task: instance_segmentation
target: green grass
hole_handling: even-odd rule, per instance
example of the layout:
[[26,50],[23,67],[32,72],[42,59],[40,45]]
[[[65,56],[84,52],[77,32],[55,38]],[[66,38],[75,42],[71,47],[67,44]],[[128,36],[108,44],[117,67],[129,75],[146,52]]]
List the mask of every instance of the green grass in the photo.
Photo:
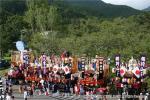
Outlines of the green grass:
[[7,73],[9,69],[9,67],[5,68],[1,68],[0,71],[0,76],[4,76],[6,72]]

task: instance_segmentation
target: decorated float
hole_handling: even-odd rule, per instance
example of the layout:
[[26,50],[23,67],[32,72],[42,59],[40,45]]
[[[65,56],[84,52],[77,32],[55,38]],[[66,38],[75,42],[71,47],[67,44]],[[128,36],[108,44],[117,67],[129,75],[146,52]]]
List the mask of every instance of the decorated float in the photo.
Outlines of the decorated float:
[[95,92],[103,93],[101,92],[106,92],[106,85],[107,87],[106,79],[108,79],[109,73],[109,65],[104,57],[100,57],[96,56],[95,58],[91,60],[93,62],[85,62],[87,61],[86,58],[87,57],[81,57],[81,69],[80,67],[81,71],[80,69],[81,73],[81,79],[79,80],[79,84],[88,88],[91,88],[92,91],[94,88]]
[[115,60],[116,64],[116,67],[114,68],[112,68],[112,73],[115,73],[116,74],[116,78],[113,81],[116,86],[116,88],[127,94],[129,93],[130,94],[139,94],[142,90],[142,84],[144,83],[144,79],[146,75],[146,58],[145,56],[141,56],[141,59],[138,61],[132,57],[129,61],[129,62],[125,64],[126,63],[121,63],[121,61],[120,56],[116,56]]
[[30,62],[33,62],[34,57],[32,52],[30,51],[24,50],[22,51],[12,51],[11,54],[11,64],[13,64],[13,66],[19,66],[21,64],[28,64],[29,66]]

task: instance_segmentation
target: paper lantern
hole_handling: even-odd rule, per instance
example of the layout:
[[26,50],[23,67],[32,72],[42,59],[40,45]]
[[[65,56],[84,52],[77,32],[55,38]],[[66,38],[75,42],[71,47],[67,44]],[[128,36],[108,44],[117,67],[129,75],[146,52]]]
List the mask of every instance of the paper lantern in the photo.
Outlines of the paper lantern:
[[143,75],[146,75],[147,74],[147,70],[145,69],[143,69]]
[[116,77],[116,81],[120,80],[120,78],[118,77]]
[[118,77],[116,77],[115,79],[117,82],[118,78]]
[[104,67],[103,62],[104,60],[101,56],[99,59],[99,79],[103,79],[103,65]]
[[130,84],[131,84],[131,79],[127,79],[127,83]]
[[131,84],[135,83],[134,82],[134,78],[132,76],[131,80]]
[[127,82],[127,78],[124,78],[124,81]]
[[121,87],[123,87],[124,86],[121,82]]
[[114,67],[113,69],[112,67],[112,73],[115,73],[116,72]]
[[122,82],[125,83],[125,78],[122,78]]
[[56,64],[53,68],[53,72],[56,73],[57,73],[57,72],[59,68]]
[[143,78],[142,80],[141,78],[141,82],[144,82]]

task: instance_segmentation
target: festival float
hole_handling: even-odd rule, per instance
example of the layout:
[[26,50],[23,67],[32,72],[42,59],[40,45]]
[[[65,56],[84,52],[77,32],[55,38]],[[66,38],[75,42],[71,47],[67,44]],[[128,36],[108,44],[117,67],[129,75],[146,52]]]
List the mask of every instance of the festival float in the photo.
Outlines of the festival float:
[[106,92],[107,89],[106,88],[107,85],[106,80],[108,78],[109,74],[109,63],[108,65],[106,59],[103,58],[105,57],[100,57],[96,56],[96,58],[91,61],[93,62],[85,62],[87,61],[86,58],[87,57],[81,57],[81,70],[82,76],[80,80],[79,81],[80,85],[84,86],[88,88],[91,88],[92,91],[94,89],[95,91],[94,92],[98,93],[102,93]]
[[140,58],[139,62],[135,59],[132,57],[127,64],[123,63],[121,63],[120,55],[118,55],[115,57],[116,67],[114,68],[112,68],[112,73],[115,73],[116,75],[115,81],[114,79],[113,81],[116,86],[116,89],[119,90],[121,90],[121,94],[123,91],[123,93],[130,94],[140,94],[140,93],[142,90],[142,86],[144,83],[144,79],[146,75],[146,58],[145,56],[141,56],[141,60]]
[[33,56],[32,52],[30,51],[25,50],[23,51],[12,51],[11,54],[11,64],[13,64],[13,66],[19,66],[21,64],[30,64],[30,62],[32,62],[34,57]]
[[27,67],[25,68],[28,68],[29,67],[31,62],[33,62],[34,57],[32,51],[25,50],[24,47],[24,43],[21,41],[17,41],[16,44],[16,49],[17,47],[18,51],[11,51],[11,67],[9,71],[8,72],[8,78],[13,79],[13,83],[15,84],[19,82],[16,81],[24,80],[24,77],[25,79],[23,72],[22,74],[23,68]]
[[18,66],[22,64],[23,65],[24,64],[28,64],[29,66],[30,62],[33,62],[34,57],[32,51],[25,50],[24,45],[25,44],[21,41],[17,41],[16,43],[16,47],[18,51],[11,51],[11,64],[14,64],[11,66]]

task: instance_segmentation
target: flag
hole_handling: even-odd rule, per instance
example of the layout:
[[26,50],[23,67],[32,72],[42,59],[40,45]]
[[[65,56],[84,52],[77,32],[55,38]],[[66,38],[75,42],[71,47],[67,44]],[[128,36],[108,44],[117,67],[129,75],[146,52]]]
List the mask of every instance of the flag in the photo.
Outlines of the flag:
[[63,67],[63,69],[65,73],[65,74],[69,74],[70,72],[70,68],[68,66],[64,66],[66,67]]
[[135,67],[132,71],[137,78],[140,78],[140,69],[137,67]]
[[57,72],[59,68],[57,65],[54,65],[53,70],[54,73],[58,73]]
[[120,71],[120,75],[123,77],[126,72],[126,68],[123,66],[121,66]]

